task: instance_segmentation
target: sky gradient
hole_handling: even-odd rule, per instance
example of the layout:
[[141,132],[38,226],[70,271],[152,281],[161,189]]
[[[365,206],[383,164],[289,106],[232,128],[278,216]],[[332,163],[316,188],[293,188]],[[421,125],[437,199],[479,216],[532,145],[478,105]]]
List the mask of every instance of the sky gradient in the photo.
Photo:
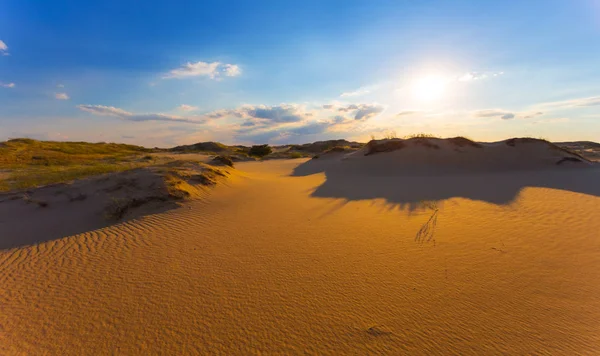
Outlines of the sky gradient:
[[520,136],[542,137],[555,141],[600,139],[600,0],[522,1],[310,1],[145,1],[82,1],[0,0],[0,140],[18,137],[57,140],[121,142],[163,147],[213,140],[228,143],[296,143],[335,138],[365,140],[394,132],[399,136],[423,132],[444,136],[465,136],[485,142]]

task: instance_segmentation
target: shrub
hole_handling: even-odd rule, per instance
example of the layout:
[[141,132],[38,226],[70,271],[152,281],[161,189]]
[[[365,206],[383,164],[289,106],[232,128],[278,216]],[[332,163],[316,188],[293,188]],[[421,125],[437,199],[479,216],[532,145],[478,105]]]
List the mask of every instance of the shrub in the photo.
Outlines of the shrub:
[[373,140],[367,143],[367,151],[365,154],[365,156],[377,153],[384,152],[389,152],[401,149],[405,147],[406,145],[403,140],[397,139],[393,139],[391,140],[379,141]]
[[234,166],[234,164],[231,157],[229,156],[225,156],[219,155],[221,156],[216,156],[216,157],[212,159],[212,163],[215,164],[226,165],[232,167]]
[[263,144],[265,145],[253,145],[250,149],[248,153],[251,156],[263,157],[271,153],[272,153],[272,148],[267,144]]

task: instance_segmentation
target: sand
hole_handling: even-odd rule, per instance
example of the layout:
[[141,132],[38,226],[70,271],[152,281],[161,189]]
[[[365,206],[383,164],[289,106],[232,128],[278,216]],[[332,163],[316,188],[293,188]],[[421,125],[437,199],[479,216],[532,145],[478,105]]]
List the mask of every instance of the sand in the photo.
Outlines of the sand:
[[[0,354],[218,354],[239,355],[262,354],[445,354],[478,355],[514,354],[591,355],[600,353],[600,221],[597,217],[600,201],[597,183],[600,176],[599,168],[489,173],[479,176],[431,177],[419,185],[419,177],[390,174],[350,175],[338,163],[315,168],[315,162],[303,159],[237,163],[238,173],[209,193],[181,207],[96,230],[39,243],[0,250]],[[418,196],[396,192],[411,190],[426,192],[426,188],[449,179],[455,183],[431,194],[435,202],[415,201]],[[484,180],[488,191],[501,190],[499,194],[484,195],[485,187],[464,188]],[[425,238],[417,234],[426,222],[433,234]]]

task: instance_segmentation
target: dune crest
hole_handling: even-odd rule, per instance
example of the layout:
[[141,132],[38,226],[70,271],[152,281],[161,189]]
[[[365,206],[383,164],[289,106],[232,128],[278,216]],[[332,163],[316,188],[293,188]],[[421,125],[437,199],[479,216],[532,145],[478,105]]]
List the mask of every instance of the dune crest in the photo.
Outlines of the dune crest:
[[326,174],[326,181],[312,192],[312,196],[327,198],[340,198],[348,200],[384,199],[389,203],[415,207],[422,201],[431,200],[436,201],[459,197],[499,204],[510,204],[525,187],[541,187],[566,190],[600,197],[600,188],[596,183],[600,178],[600,165],[543,140],[525,138],[489,143],[479,143],[463,138],[440,139],[419,137],[408,139],[373,140],[358,151],[347,153],[342,150],[322,155],[295,168],[292,176],[303,176],[319,173]]

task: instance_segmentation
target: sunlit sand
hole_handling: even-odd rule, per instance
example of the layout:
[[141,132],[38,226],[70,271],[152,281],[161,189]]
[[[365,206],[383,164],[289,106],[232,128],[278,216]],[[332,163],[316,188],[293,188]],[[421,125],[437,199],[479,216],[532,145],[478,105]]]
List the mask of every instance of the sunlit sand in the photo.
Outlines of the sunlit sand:
[[[31,225],[22,236],[34,244],[6,243],[0,251],[0,354],[223,354],[234,355],[265,354],[455,354],[466,355],[519,354],[600,354],[600,221],[596,216],[600,206],[599,169],[592,164],[572,161],[556,164],[566,153],[548,152],[536,142],[480,148],[431,141],[438,149],[417,144],[394,151],[365,155],[363,151],[322,154],[318,159],[278,160],[236,163],[235,170],[225,182],[181,206],[67,237],[46,237],[41,208],[21,216],[6,209],[0,219],[18,235],[15,225]],[[2,241],[15,241],[3,231]],[[483,155],[488,148],[498,153]]]

